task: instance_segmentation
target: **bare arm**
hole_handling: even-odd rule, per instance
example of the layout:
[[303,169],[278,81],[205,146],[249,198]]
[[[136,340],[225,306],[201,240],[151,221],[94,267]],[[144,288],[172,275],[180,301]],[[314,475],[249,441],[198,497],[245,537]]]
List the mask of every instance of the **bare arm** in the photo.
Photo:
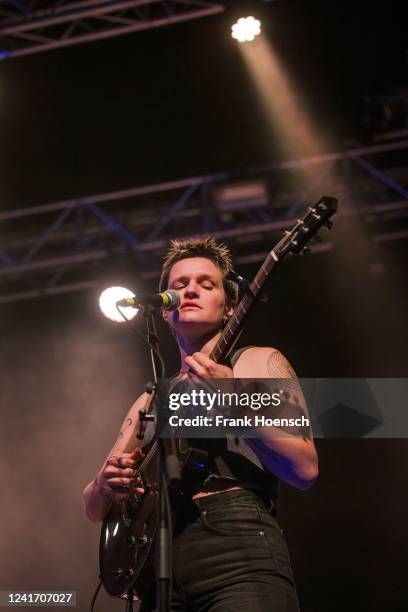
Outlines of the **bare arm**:
[[[250,438],[248,442],[260,459],[267,470],[273,473],[282,480],[302,490],[308,489],[314,482],[318,475],[318,459],[316,449],[311,435],[282,435],[277,428],[271,427],[262,427],[263,438]],[[284,378],[289,380],[290,386],[297,398],[297,406],[300,412],[308,416],[306,403],[296,375],[286,358],[278,350],[268,347],[253,347],[243,352],[233,369],[235,378]]]
[[91,521],[96,522],[102,521],[109,511],[114,499],[115,494],[124,494],[129,493],[131,487],[137,485],[138,479],[134,464],[141,455],[140,442],[136,436],[139,425],[139,410],[146,407],[151,397],[145,392],[133,404],[123,422],[117,439],[106,460],[96,476],[85,488],[83,492],[84,505],[86,514]]

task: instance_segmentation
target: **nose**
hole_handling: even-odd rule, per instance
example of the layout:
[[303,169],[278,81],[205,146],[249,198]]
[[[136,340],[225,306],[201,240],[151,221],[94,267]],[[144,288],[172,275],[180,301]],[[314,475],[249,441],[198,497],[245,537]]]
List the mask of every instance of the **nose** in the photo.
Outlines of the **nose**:
[[191,298],[198,297],[199,293],[199,285],[193,280],[189,282],[189,284],[185,287],[184,292],[184,296],[187,298]]

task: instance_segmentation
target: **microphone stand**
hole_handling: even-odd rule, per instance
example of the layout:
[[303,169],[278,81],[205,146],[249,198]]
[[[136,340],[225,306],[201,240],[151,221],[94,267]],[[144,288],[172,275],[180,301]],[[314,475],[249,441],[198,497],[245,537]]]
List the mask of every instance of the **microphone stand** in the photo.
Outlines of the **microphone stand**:
[[[160,420],[160,411],[164,411],[166,399],[163,395],[165,375],[165,367],[159,351],[159,343],[154,316],[154,310],[152,306],[147,306],[142,308],[145,321],[152,365],[154,384],[153,388],[158,401],[156,402],[157,410],[155,421],[156,429],[156,435],[159,451],[159,533],[157,550],[158,568],[156,564],[156,573],[158,608],[158,612],[168,612],[170,607],[170,590],[172,575],[172,541],[171,512],[168,494],[168,486],[181,480],[179,464],[174,438],[169,428],[169,438],[157,436],[157,425]],[[142,421],[152,420],[142,410],[140,416]]]

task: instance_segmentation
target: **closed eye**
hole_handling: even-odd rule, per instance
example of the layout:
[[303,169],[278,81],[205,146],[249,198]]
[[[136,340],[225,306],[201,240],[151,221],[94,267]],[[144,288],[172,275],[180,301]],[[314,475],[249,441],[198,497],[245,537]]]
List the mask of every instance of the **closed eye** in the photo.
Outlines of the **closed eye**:
[[187,285],[187,281],[182,280],[184,279],[180,279],[175,281],[170,285],[172,289],[180,289],[186,286]]

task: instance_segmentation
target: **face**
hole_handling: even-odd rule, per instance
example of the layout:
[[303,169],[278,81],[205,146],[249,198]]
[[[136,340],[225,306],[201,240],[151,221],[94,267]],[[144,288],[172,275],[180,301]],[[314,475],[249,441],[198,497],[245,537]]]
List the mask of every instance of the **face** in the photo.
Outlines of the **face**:
[[204,334],[221,327],[223,321],[227,320],[234,310],[226,306],[226,297],[223,285],[222,271],[210,260],[202,257],[194,257],[179,261],[171,267],[167,288],[175,290],[180,294],[181,302],[179,309],[173,312],[164,311],[163,316],[175,331],[182,334]]

